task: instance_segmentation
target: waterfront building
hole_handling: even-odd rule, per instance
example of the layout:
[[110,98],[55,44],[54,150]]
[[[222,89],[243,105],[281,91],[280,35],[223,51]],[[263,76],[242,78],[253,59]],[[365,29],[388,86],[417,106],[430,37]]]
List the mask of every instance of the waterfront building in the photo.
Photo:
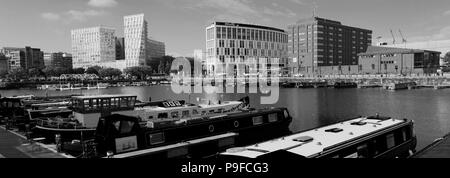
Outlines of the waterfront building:
[[45,67],[56,68],[63,68],[72,69],[72,55],[67,53],[59,52],[57,53],[45,53],[44,56]]
[[4,74],[9,72],[9,58],[7,58],[4,54],[0,53],[0,75]]
[[6,47],[1,50],[1,53],[5,54],[5,56],[9,58],[9,69],[24,68],[22,69],[28,70],[33,68],[42,69],[45,67],[44,62],[44,53],[38,48],[32,48],[28,46],[24,48],[10,47]]
[[147,55],[148,59],[159,58],[160,58],[166,55],[165,52],[165,43],[163,42],[158,41],[151,39],[147,39]]
[[73,65],[74,68],[86,68],[94,66],[101,66],[105,63],[115,62],[116,56],[116,50],[115,43],[116,45],[115,36],[115,30],[111,28],[101,27],[94,27],[92,28],[88,28],[72,30],[71,37],[72,35],[72,43]]
[[359,58],[359,64],[360,74],[389,74],[410,75],[414,75],[435,74],[439,68],[439,64],[440,56],[441,52],[417,49],[410,49],[398,48],[375,46],[369,46],[366,52],[358,54]]
[[292,76],[304,75],[315,76],[331,74],[354,73],[358,63],[358,53],[365,52],[372,42],[372,31],[370,30],[343,25],[341,22],[315,17],[298,20],[295,24],[289,25],[287,30],[289,38],[288,42],[289,62],[289,74]]
[[120,38],[116,37],[116,60],[124,60],[125,58],[125,38]]
[[226,67],[234,67],[234,75],[230,76],[240,76],[244,74],[250,73],[247,67],[243,70],[236,66],[243,64],[248,66],[250,64],[258,64],[258,61],[261,57],[267,59],[267,63],[273,63],[278,58],[278,64],[282,73],[287,66],[287,44],[288,36],[284,30],[271,27],[257,25],[223,22],[215,22],[206,28],[206,59],[205,63],[208,76],[220,74],[217,70],[216,71],[218,63],[224,64],[223,68],[225,71],[229,71]]
[[147,26],[148,24],[144,17],[144,14],[140,14],[136,15],[124,16],[124,26],[125,48],[125,53],[126,67],[144,66],[146,62],[147,56],[147,48],[148,28]]

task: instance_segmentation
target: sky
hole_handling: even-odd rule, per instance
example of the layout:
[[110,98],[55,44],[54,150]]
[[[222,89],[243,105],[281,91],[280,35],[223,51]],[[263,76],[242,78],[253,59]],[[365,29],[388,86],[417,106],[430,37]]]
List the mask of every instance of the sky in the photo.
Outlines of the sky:
[[215,20],[256,24],[284,29],[298,20],[312,16],[314,7],[319,17],[340,21],[345,25],[369,29],[373,30],[373,39],[375,44],[378,36],[384,37],[380,41],[393,42],[390,32],[392,28],[397,42],[402,42],[399,32],[400,28],[408,42],[450,39],[450,0],[445,0],[0,0],[0,47],[19,47],[30,46],[40,48],[46,52],[71,52],[70,30],[74,29],[99,26],[103,26],[115,28],[117,36],[123,36],[123,16],[144,13],[149,25],[149,37],[166,43],[166,53],[175,56],[192,56],[194,49],[205,49],[205,27]]

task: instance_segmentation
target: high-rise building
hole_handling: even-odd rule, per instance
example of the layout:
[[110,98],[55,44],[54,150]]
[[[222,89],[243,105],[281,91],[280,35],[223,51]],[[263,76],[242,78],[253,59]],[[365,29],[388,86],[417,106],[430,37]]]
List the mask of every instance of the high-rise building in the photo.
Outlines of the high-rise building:
[[0,53],[0,75],[8,73],[9,69],[9,58],[7,58],[4,54]]
[[72,55],[67,53],[59,52],[57,53],[45,53],[44,56],[45,65],[46,67],[55,68],[63,68],[72,69],[73,64],[72,63]]
[[125,58],[125,38],[120,38],[116,37],[116,60],[124,60]]
[[147,56],[149,59],[158,58],[165,56],[165,46],[164,42],[157,41],[152,39],[148,39],[147,42]]
[[73,66],[75,68],[86,68],[94,66],[103,66],[104,63],[108,63],[115,62],[116,56],[116,51],[115,30],[111,28],[101,27],[95,27],[91,28],[86,28],[82,29],[72,30],[72,44]]
[[44,62],[44,53],[38,48],[33,48],[26,46],[25,48],[9,47],[7,47],[3,48],[1,52],[7,57],[9,58],[9,69],[22,68],[26,70],[32,69],[33,68],[42,69],[45,67]]
[[268,64],[272,63],[278,59],[278,64],[281,69],[285,68],[287,64],[287,44],[288,36],[284,30],[270,27],[255,25],[224,22],[215,22],[206,28],[206,60],[205,64],[208,75],[214,75],[220,73],[216,70],[218,63],[226,65],[222,67],[226,71],[230,71],[225,67],[232,67],[230,64],[234,65],[234,72],[234,76],[250,72],[246,65],[245,70],[239,69],[238,65],[258,64],[259,59],[266,59]]
[[148,24],[144,17],[144,14],[140,14],[136,15],[124,16],[124,26],[125,48],[125,53],[126,67],[142,66],[145,65],[147,57],[147,47],[146,49],[147,43],[148,31],[147,26]]
[[289,43],[288,48],[290,60],[289,61],[289,74],[294,75],[303,74],[313,76],[340,73],[344,68],[349,67],[349,69],[358,65],[358,53],[365,52],[372,42],[372,31],[364,29],[342,25],[341,22],[315,17],[303,19],[292,25],[288,26]]

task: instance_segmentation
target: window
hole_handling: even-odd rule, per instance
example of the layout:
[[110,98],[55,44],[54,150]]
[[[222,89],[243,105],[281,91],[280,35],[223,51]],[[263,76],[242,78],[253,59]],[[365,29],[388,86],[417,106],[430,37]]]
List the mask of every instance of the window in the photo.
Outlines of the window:
[[150,134],[149,137],[150,144],[153,145],[158,144],[166,142],[165,141],[164,133],[157,133],[155,134]]
[[121,125],[120,132],[122,134],[127,134],[131,132],[133,128],[134,124],[134,122],[130,121],[121,121]]
[[391,148],[395,147],[395,138],[393,132],[392,134],[388,134],[386,137],[387,143],[387,149],[391,149]]
[[272,114],[269,114],[268,117],[269,122],[276,122],[278,119],[278,114],[276,113]]
[[164,119],[168,118],[168,113],[159,113],[158,115],[158,119]]
[[263,124],[263,117],[261,116],[257,116],[259,117],[253,117],[253,125],[259,125]]
[[177,111],[178,112],[173,112],[171,113],[171,117],[175,119],[179,117],[179,112]]
[[188,111],[183,111],[182,114],[182,118],[189,118],[190,116],[190,112]]
[[359,158],[368,158],[370,157],[368,148],[367,144],[363,144],[357,147],[358,157]]

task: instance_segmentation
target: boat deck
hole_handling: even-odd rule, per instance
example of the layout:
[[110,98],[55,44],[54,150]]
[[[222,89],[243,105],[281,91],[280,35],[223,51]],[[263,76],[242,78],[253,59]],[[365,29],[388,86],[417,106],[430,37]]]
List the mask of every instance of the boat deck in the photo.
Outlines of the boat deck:
[[450,158],[450,134],[447,135],[443,137],[443,138],[436,141],[432,144],[420,151],[416,153],[413,157],[414,158]]
[[60,154],[53,150],[47,147],[42,144],[36,143],[30,144],[25,137],[13,132],[7,130],[3,127],[0,126],[0,158],[69,158],[71,157],[66,155]]

